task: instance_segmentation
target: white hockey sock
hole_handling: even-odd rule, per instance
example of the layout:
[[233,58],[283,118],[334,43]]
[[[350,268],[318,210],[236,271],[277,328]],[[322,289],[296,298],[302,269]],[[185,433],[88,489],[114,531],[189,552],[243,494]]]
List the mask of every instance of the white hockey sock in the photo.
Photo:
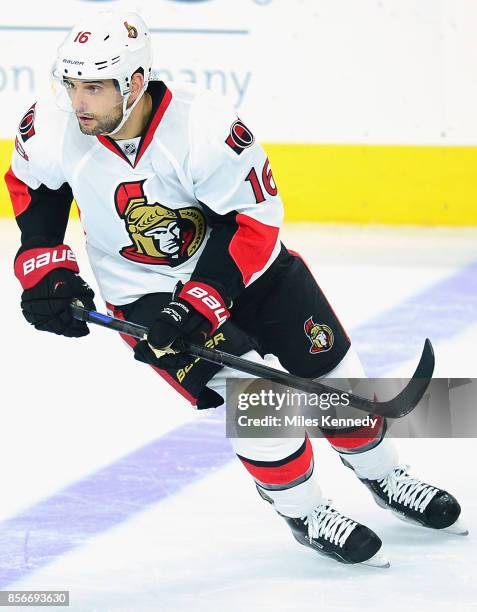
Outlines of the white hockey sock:
[[310,477],[305,481],[288,489],[280,490],[270,490],[259,487],[267,496],[273,500],[275,509],[285,516],[298,518],[306,516],[310,514],[314,508],[324,501],[324,499],[318,481],[318,474],[314,468]]
[[398,452],[392,440],[384,438],[378,445],[371,449],[360,453],[339,453],[347,463],[351,464],[358,477],[374,480],[382,478],[394,468],[398,465]]

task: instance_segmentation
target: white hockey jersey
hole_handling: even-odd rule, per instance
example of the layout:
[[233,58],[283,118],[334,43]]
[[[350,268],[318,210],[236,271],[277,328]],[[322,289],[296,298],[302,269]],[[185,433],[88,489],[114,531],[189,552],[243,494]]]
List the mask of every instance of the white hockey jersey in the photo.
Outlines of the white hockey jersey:
[[118,142],[104,136],[88,136],[81,133],[75,115],[59,110],[53,101],[39,101],[26,112],[19,126],[11,168],[6,177],[18,223],[22,231],[22,243],[35,236],[57,236],[62,243],[72,194],[76,201],[85,233],[88,256],[104,300],[118,306],[129,303],[148,293],[172,291],[177,281],[200,280],[214,286],[224,298],[232,299],[264,272],[276,258],[280,249],[278,234],[283,215],[283,207],[265,154],[251,132],[221,98],[193,86],[152,81],[147,89],[153,100],[153,113],[140,141]]

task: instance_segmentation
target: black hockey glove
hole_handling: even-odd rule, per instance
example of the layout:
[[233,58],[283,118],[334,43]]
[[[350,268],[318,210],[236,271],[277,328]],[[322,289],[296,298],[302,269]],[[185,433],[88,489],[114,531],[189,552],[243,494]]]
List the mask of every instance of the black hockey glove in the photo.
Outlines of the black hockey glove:
[[178,347],[173,345],[179,339],[203,345],[209,336],[214,333],[219,326],[229,318],[230,314],[220,294],[212,287],[204,283],[192,281],[188,281],[185,285],[179,282],[174,291],[171,302],[164,307],[151,327],[147,339],[138,343],[134,350],[136,359],[156,366],[160,368],[179,368],[190,362],[190,356],[180,354]]
[[90,333],[86,323],[73,318],[69,307],[72,300],[77,299],[87,308],[95,310],[93,290],[89,286],[78,274],[79,270],[73,253],[67,245],[59,245],[55,247],[42,247],[25,250],[18,255],[15,261],[15,274],[21,283],[24,290],[21,297],[21,306],[23,314],[27,321],[40,331],[46,331],[68,337],[81,337]]

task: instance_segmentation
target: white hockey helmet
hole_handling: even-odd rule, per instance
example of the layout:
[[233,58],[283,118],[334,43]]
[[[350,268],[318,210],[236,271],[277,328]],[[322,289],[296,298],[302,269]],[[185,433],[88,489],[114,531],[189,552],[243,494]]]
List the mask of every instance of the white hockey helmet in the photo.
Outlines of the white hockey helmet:
[[[150,33],[142,18],[136,13],[124,11],[103,11],[83,20],[74,26],[58,50],[53,75],[59,83],[68,78],[86,80],[105,80],[112,79],[117,81],[120,93],[123,97],[123,118],[119,126],[112,133],[117,132],[124,124],[136,104],[145,92],[151,75],[153,54]],[[131,75],[140,68],[144,73],[144,88],[132,106],[127,110],[127,104],[130,93]]]

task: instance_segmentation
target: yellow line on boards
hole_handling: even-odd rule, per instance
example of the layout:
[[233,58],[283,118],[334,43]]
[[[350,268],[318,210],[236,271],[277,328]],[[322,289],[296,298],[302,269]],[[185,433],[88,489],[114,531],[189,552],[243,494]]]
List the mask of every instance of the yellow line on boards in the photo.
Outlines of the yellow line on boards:
[[[285,220],[291,222],[326,222],[437,225],[477,225],[477,147],[447,146],[346,145],[273,143],[264,145],[269,156],[274,176],[285,205]],[[11,140],[0,140],[0,217],[12,216],[12,208],[3,177],[9,166],[13,145]],[[72,214],[77,215],[75,206]]]

